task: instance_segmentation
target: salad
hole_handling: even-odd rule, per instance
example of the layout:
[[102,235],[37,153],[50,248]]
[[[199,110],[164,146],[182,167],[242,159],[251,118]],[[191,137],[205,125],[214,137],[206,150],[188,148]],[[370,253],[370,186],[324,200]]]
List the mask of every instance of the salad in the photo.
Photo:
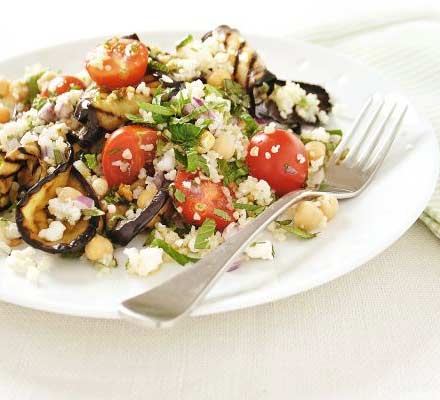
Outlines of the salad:
[[[196,261],[227,240],[280,196],[303,187],[317,188],[324,183],[326,161],[341,138],[342,131],[326,128],[333,105],[326,90],[320,85],[281,79],[267,69],[263,60],[238,31],[221,25],[198,40],[189,35],[180,41],[171,52],[141,41],[137,35],[111,38],[85,54],[85,69],[72,76],[40,67],[30,68],[20,80],[0,79],[0,206],[2,213],[0,224],[0,249],[7,254],[6,264],[32,277],[47,264],[46,253],[67,257],[82,257],[98,268],[116,268],[115,249],[123,247],[124,263],[129,273],[146,276],[160,268],[162,263],[173,260],[181,265]],[[337,213],[338,203],[334,197],[322,196],[314,200],[304,201],[290,209],[269,227],[275,240],[284,240],[289,234],[308,240],[316,236]],[[268,259],[274,258],[272,241],[265,240],[252,243],[246,251],[246,257]],[[142,238],[143,246],[134,246],[131,242],[135,237]]]

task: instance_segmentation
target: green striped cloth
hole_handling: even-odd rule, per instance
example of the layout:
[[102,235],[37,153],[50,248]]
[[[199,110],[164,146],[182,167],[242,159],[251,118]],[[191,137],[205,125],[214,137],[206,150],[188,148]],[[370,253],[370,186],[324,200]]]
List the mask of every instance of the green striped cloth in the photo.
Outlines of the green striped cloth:
[[[375,68],[385,77],[389,77],[398,83],[411,99],[416,106],[432,123],[440,142],[440,16],[434,12],[427,11],[402,15],[398,13],[391,15],[366,17],[348,21],[341,21],[318,27],[312,27],[306,31],[294,32],[292,37],[333,48]],[[440,238],[440,178],[433,196],[427,207],[420,218],[435,235]]]

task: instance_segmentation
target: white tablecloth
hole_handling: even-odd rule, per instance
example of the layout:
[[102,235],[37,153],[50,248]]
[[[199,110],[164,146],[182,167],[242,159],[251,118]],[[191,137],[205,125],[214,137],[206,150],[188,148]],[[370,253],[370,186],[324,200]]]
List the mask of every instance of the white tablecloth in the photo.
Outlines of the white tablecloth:
[[[120,321],[94,320],[48,314],[0,303],[0,400],[40,400],[65,399],[86,400],[189,399],[194,400],[225,399],[322,399],[326,400],[379,399],[434,399],[440,397],[440,242],[418,221],[399,241],[378,257],[352,273],[328,284],[284,301],[237,312],[187,320],[173,330],[151,331]],[[335,1],[326,10],[324,1],[317,6],[310,2],[303,5],[307,11],[316,8],[312,18],[302,7],[298,12],[306,19],[298,19],[299,24],[316,22],[317,16],[325,17],[325,10],[340,11],[342,6]],[[47,27],[41,22],[28,29],[29,40],[35,43],[39,28],[43,38],[56,25],[66,36],[75,29],[52,18]],[[200,22],[202,26],[233,20],[231,24],[240,25],[231,4],[220,12],[222,19],[210,17]],[[279,33],[291,31],[291,27],[285,25],[296,11],[292,8],[279,17],[284,24],[268,23],[269,29]],[[264,9],[255,17],[242,19],[248,30],[259,31],[256,20],[263,27]],[[127,20],[116,27],[108,25],[106,31],[127,29]],[[184,26],[191,26],[191,21],[181,22],[179,13],[174,13],[174,20]],[[132,11],[130,15],[139,23],[133,30],[139,29],[140,14]],[[12,28],[16,23],[7,18],[3,26]],[[33,7],[48,7],[48,3],[34,2]],[[157,28],[159,19],[156,14],[151,23]],[[94,25],[83,29],[92,35]],[[33,19],[32,8],[25,18]],[[353,3],[345,2],[345,10],[349,9]],[[203,10],[197,13],[207,15],[209,7]],[[9,40],[5,47],[13,53]]]

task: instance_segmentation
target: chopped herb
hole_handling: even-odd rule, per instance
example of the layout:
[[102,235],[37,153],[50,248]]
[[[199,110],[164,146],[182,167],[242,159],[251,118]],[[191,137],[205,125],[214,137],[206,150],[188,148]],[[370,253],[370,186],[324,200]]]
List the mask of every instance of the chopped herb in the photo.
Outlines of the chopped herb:
[[57,165],[62,163],[65,162],[65,158],[63,153],[58,149],[54,149],[54,158],[55,162]]
[[187,155],[182,152],[181,152],[175,148],[174,151],[176,161],[183,165],[185,168],[187,165]]
[[105,214],[102,210],[95,208],[91,208],[89,209],[83,209],[82,212],[84,216],[88,216],[91,217],[96,216],[100,216]]
[[338,129],[334,130],[327,130],[327,132],[331,135],[343,136],[343,134],[342,130]]
[[122,151],[122,149],[120,148],[115,148],[111,150],[107,153],[110,155],[112,155]]
[[286,225],[280,224],[278,220],[277,223],[278,224],[280,228],[301,238],[306,239],[310,239],[316,237],[316,234],[313,234],[293,225]]
[[187,123],[171,125],[168,128],[171,133],[171,141],[177,144],[179,144],[183,147],[187,149],[194,147],[197,143],[202,130],[201,128],[193,124]]
[[83,157],[83,161],[89,169],[94,170],[97,166],[97,162],[96,155],[94,154],[84,154]]
[[281,226],[285,226],[288,225],[292,223],[292,220],[282,220],[281,221],[277,221],[275,222]]
[[188,35],[180,42],[176,45],[176,50],[178,50],[187,45],[193,41],[193,37],[192,35]]
[[205,90],[207,94],[214,94],[219,97],[224,97],[224,93],[220,90],[213,86],[209,84],[205,84]]
[[209,169],[207,164],[207,160],[194,149],[188,149],[186,155],[186,170],[189,172],[194,172],[198,169],[200,169],[205,175],[209,176],[210,174]]
[[263,206],[252,204],[234,203],[233,205],[235,209],[243,209],[250,213],[253,216],[257,216],[262,213],[265,209],[265,207]]
[[194,247],[197,249],[206,249],[208,246],[209,242],[209,238],[213,235],[214,235],[216,227],[216,224],[214,220],[207,218],[203,223],[197,231],[197,235],[195,241]]
[[140,115],[130,114],[126,114],[125,117],[132,122],[136,123],[137,124],[145,124],[145,123],[149,124],[149,122],[146,122],[143,117],[139,116]]
[[170,102],[169,103],[170,108],[172,109],[175,115],[181,115],[183,110],[184,106],[190,103],[190,99],[183,96],[182,92],[179,92],[179,96],[172,98]]
[[219,159],[218,162],[218,167],[220,172],[224,177],[224,184],[227,185],[231,183],[235,182],[243,178],[247,177],[248,173],[247,167],[244,161],[238,160],[234,162],[229,162],[225,160]]
[[164,252],[178,263],[183,266],[190,262],[194,262],[198,261],[198,259],[187,256],[178,252],[162,239],[154,239],[151,244],[152,247],[157,247],[161,248]]
[[244,121],[246,125],[245,132],[248,136],[251,136],[258,132],[260,128],[258,124],[250,114],[246,113],[241,113],[240,118]]
[[33,99],[32,104],[32,108],[33,108],[39,111],[48,101],[48,99],[47,97],[43,97],[39,95],[38,95]]
[[154,240],[155,238],[156,229],[152,229],[148,234],[146,239],[143,245],[144,246],[150,246]]
[[165,64],[161,63],[156,60],[152,59],[150,59],[147,66],[153,70],[165,73],[169,73],[169,69]]
[[180,190],[178,189],[177,188],[174,192],[174,196],[177,201],[180,202],[185,202],[186,198],[185,194]]
[[108,204],[112,204],[122,202],[123,200],[123,199],[116,191],[112,191],[105,196],[104,199]]
[[142,103],[139,103],[139,107],[143,110],[150,112],[155,115],[170,116],[174,115],[174,111],[169,108],[165,106],[157,104],[153,104],[144,102],[140,102]]
[[29,104],[32,104],[34,99],[39,93],[40,91],[38,85],[38,81],[44,73],[45,71],[43,70],[29,77],[28,77],[25,83],[28,89],[27,97],[26,98],[25,102]]
[[250,107],[250,100],[249,96],[245,91],[240,84],[230,79],[226,79],[223,83],[225,92],[227,96],[232,102],[232,106],[231,113],[234,115],[240,114],[245,111]]
[[230,215],[223,210],[215,208],[213,212],[213,213],[226,221],[231,221],[231,219]]

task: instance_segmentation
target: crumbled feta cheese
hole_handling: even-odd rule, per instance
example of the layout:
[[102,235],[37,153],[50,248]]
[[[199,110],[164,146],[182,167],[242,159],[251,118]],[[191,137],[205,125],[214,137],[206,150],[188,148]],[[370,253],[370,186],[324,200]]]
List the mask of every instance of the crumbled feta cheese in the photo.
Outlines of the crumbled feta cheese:
[[177,173],[177,170],[175,169],[173,169],[167,173],[164,174],[165,179],[167,179],[169,181],[174,181],[176,177]]
[[311,160],[310,163],[309,172],[314,173],[312,172],[317,172],[324,164],[324,156],[323,156],[318,159],[314,160]]
[[147,86],[146,85],[144,81],[142,81],[136,88],[135,92],[138,94],[144,95],[145,96],[149,96],[150,94],[150,88]]
[[152,113],[152,112],[141,109],[139,109],[139,113],[141,117],[142,117],[146,124],[147,123],[155,123]]
[[201,219],[201,217],[196,211],[193,215],[193,219],[196,221],[200,221]]
[[126,148],[122,153],[122,158],[129,160],[133,159],[132,158],[132,154],[130,150],[131,149]]
[[141,169],[138,175],[138,179],[145,179],[147,176],[147,172],[145,168],[141,168]]
[[113,204],[109,204],[107,207],[107,209],[108,213],[112,214],[116,212],[116,206]]
[[180,213],[184,212],[183,211],[183,208],[179,206],[179,207],[176,208],[176,210]]
[[57,96],[54,108],[55,113],[58,118],[62,119],[66,119],[71,118],[74,111],[75,106],[79,101],[82,94],[82,90],[70,90]]
[[144,144],[139,146],[140,148],[141,149],[145,151],[152,151],[154,149],[154,145],[152,144]]
[[278,153],[281,145],[277,144],[279,145],[275,145],[271,147],[271,152],[274,154]]
[[182,184],[183,187],[187,189],[191,189],[191,182],[189,181],[183,181]]
[[305,163],[306,159],[303,154],[299,153],[297,155],[297,159],[301,165],[302,164]]
[[274,254],[273,246],[271,242],[269,241],[262,241],[258,242],[255,242],[250,245],[245,251],[246,255],[251,258],[256,259],[272,260],[274,257],[273,252]]
[[300,103],[302,99],[306,94],[305,90],[301,88],[299,84],[289,81],[288,80],[284,86],[280,86],[276,85],[274,90],[270,97],[276,104],[280,113],[281,117],[286,118],[290,114],[291,114],[295,106]]
[[104,62],[110,58],[108,54],[107,49],[102,45],[97,47],[93,50],[93,51],[89,53],[87,57],[89,67],[90,66],[92,66],[98,69],[103,70],[104,68]]
[[164,171],[168,172],[174,169],[175,169],[175,156],[174,149],[172,148],[168,150],[167,150],[161,158],[157,161],[156,165],[156,169],[159,171]]
[[40,230],[38,234],[39,237],[48,241],[52,242],[57,241],[62,239],[64,231],[65,231],[66,227],[59,221],[52,221],[49,225],[49,227],[45,229]]
[[41,272],[46,271],[51,267],[51,259],[46,255],[42,255],[30,246],[22,250],[12,250],[10,254],[5,261],[5,266],[9,268],[19,275],[23,276],[30,281],[35,284],[37,283]]
[[128,100],[133,100],[135,93],[135,88],[131,86],[128,86],[126,89],[126,95]]
[[236,196],[242,203],[240,197],[245,197],[250,196],[259,205],[265,206],[270,204],[273,200],[271,189],[268,183],[264,180],[259,180],[251,176],[250,175],[247,179],[240,183],[236,192]]
[[162,81],[168,83],[173,83],[173,80],[168,76],[164,74],[161,77]]
[[111,165],[119,167],[120,171],[125,173],[126,172],[127,172],[130,165],[130,164],[121,160],[118,160],[111,163],[113,164]]
[[163,261],[163,250],[160,248],[151,247],[153,248],[144,248],[140,250],[136,248],[126,248],[123,252],[128,258],[126,266],[128,272],[134,274],[141,276],[147,276],[151,273],[159,268]]
[[253,146],[250,150],[250,156],[255,157],[257,157],[259,153],[259,148],[257,146]]
[[265,152],[265,157],[266,159],[270,159],[271,157],[271,153],[269,152]]
[[60,222],[65,220],[71,225],[75,225],[77,221],[81,218],[81,209],[78,205],[78,203],[73,200],[61,200],[58,198],[54,198],[49,200],[48,207],[49,213],[56,217]]
[[296,105],[295,109],[298,115],[308,122],[314,123],[316,122],[316,118],[319,113],[319,104],[320,102],[316,94],[310,93],[301,99],[300,103]]
[[311,140],[320,141],[324,143],[328,143],[330,139],[330,135],[323,127],[319,127],[311,130],[304,130],[301,134],[301,139],[304,140]]
[[269,124],[265,126],[264,131],[264,133],[269,134],[273,133],[274,131],[275,133],[276,128],[276,124],[274,122],[270,122]]
[[[205,159],[206,160],[210,175],[210,179],[215,183],[221,182],[222,176],[219,174],[217,166],[218,168],[217,159],[219,158],[219,154],[213,150],[209,150],[207,153],[202,155]],[[196,179],[195,182],[197,183]]]

